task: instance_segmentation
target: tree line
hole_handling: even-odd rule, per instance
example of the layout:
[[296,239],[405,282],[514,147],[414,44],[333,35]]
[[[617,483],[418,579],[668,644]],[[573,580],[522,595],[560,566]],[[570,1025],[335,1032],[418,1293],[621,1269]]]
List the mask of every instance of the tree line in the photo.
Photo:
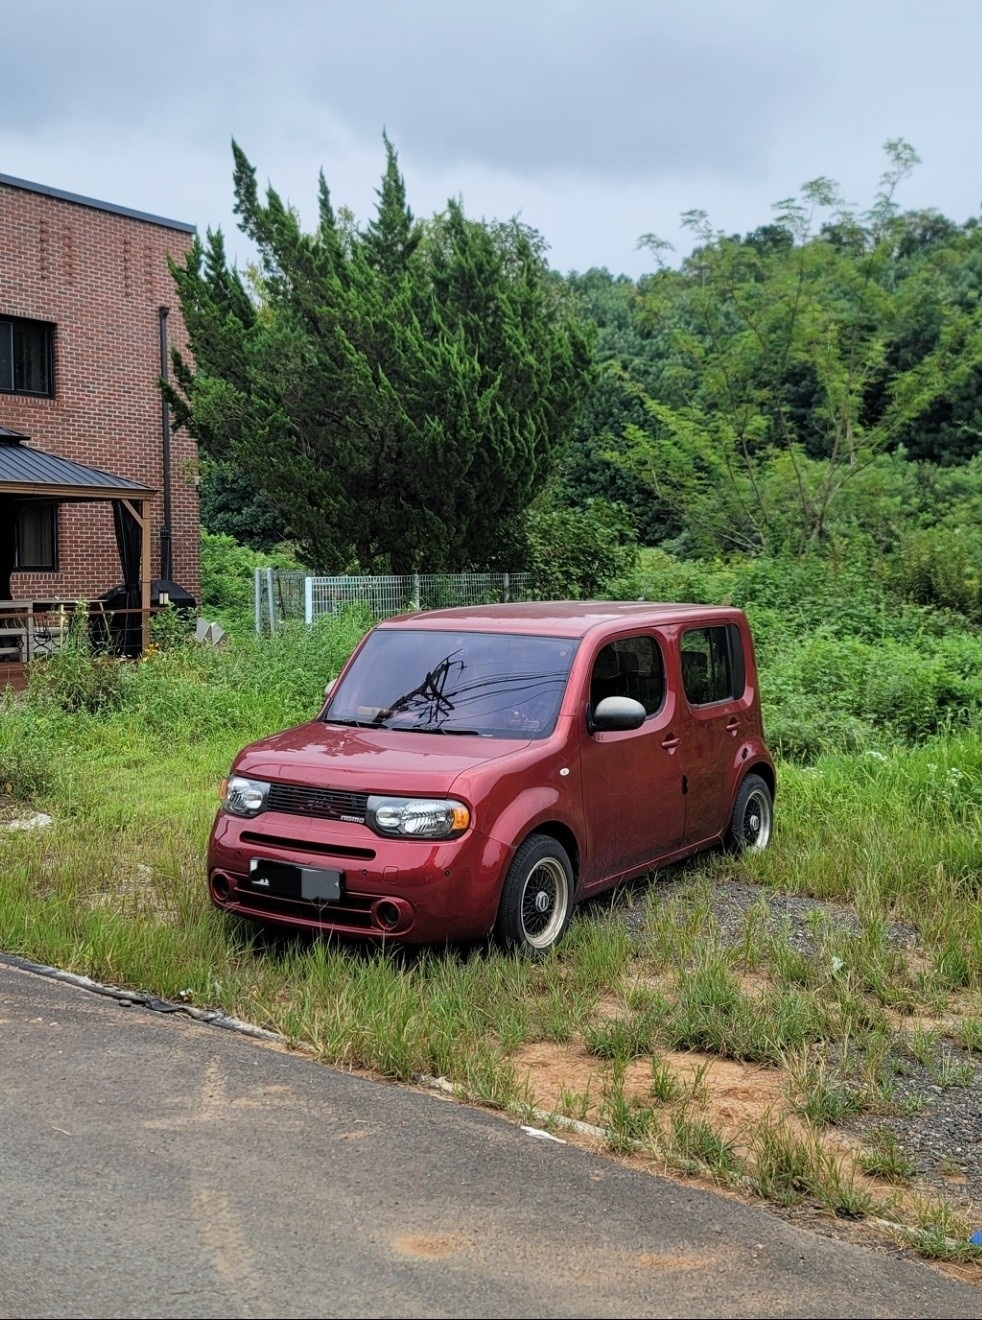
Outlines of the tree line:
[[700,210],[685,214],[694,250],[675,265],[657,236],[644,236],[655,269],[637,281],[599,269],[563,277],[548,268],[542,236],[518,223],[468,220],[458,200],[427,221],[413,217],[392,143],[385,139],[385,165],[374,218],[361,228],[345,209],[336,213],[322,175],[317,228],[310,234],[272,188],[260,199],[254,167],[234,145],[236,212],[259,257],[245,275],[228,265],[221,234],[210,234],[174,272],[194,357],[175,360],[174,413],[197,437],[203,457],[206,524],[257,545],[288,537],[304,561],[320,571],[407,571],[521,566],[577,542],[587,559],[631,538],[689,555],[820,553],[848,533],[869,536],[886,548],[913,528],[943,523],[952,537],[979,502],[982,425],[982,225],[901,209],[902,184],[919,161],[910,144],[898,139],[886,144],[886,166],[868,210],[847,206],[831,179],[812,180],[750,234],[726,235]]

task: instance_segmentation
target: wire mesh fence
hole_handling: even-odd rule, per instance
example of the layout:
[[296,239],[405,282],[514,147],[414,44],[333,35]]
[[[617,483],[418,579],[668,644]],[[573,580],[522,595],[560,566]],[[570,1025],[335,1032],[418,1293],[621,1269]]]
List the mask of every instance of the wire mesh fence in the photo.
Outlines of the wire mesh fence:
[[303,620],[309,624],[323,614],[337,614],[350,605],[365,605],[375,619],[411,611],[528,599],[531,588],[531,575],[527,573],[477,573],[315,577],[301,572],[258,568],[255,572],[255,621],[257,633],[270,632],[286,620]]

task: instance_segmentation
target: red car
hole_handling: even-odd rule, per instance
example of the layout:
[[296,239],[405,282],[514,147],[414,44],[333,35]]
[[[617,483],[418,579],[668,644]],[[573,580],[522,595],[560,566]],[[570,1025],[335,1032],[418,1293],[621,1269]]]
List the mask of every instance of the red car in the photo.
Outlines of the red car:
[[537,602],[441,610],[389,619],[369,631],[346,664],[316,719],[249,745],[234,759],[207,849],[210,894],[218,906],[265,923],[399,942],[440,942],[495,937],[506,947],[538,956],[554,945],[566,928],[574,902],[724,840],[738,849],[762,849],[770,839],[776,774],[764,739],[751,634],[743,612],[726,607],[612,602]]

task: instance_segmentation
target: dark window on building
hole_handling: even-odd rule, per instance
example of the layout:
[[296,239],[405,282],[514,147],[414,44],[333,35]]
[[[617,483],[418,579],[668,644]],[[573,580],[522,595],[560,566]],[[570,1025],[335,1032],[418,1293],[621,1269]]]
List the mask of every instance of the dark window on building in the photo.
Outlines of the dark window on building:
[[741,635],[734,624],[687,631],[682,635],[681,652],[683,684],[690,705],[705,705],[728,700],[742,695],[745,684],[745,669]]
[[46,397],[53,397],[53,326],[42,322],[0,318],[0,391]]
[[23,506],[18,517],[16,541],[16,568],[20,570],[38,570],[51,571],[57,569],[57,506],[53,504],[29,504]]
[[665,694],[665,673],[661,650],[653,638],[645,635],[618,640],[604,647],[596,659],[591,679],[591,706],[595,707],[601,699],[611,696],[626,696],[641,702],[647,715],[654,714],[662,705]]

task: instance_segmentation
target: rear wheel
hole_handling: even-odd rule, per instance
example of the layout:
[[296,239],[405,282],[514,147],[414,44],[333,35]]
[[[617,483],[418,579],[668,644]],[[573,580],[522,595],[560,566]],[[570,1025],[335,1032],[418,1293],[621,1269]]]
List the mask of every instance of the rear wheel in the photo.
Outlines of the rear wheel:
[[508,872],[502,891],[495,928],[495,937],[506,949],[534,957],[540,957],[553,947],[566,929],[572,909],[573,875],[569,855],[559,843],[548,835],[532,834],[519,846]]
[[771,793],[765,781],[758,775],[748,774],[741,784],[734,805],[727,837],[728,844],[735,852],[751,852],[763,850],[770,841],[773,818],[773,802]]

